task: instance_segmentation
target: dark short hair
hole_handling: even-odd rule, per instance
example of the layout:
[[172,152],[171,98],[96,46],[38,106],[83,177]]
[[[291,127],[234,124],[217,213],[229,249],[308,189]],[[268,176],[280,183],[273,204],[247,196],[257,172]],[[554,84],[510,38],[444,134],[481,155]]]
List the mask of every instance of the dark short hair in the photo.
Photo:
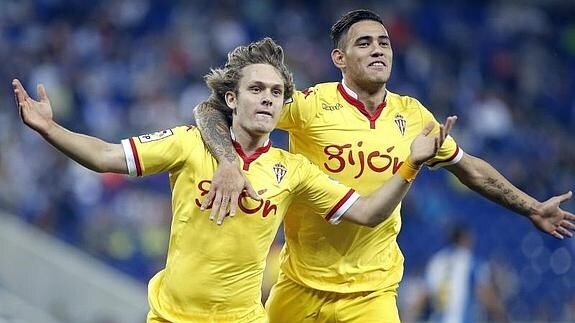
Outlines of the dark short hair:
[[330,36],[333,43],[334,48],[341,48],[341,41],[344,36],[348,31],[352,25],[360,21],[369,20],[375,21],[381,23],[383,26],[383,20],[379,15],[372,11],[364,9],[359,9],[357,10],[351,11],[345,14],[331,27]]

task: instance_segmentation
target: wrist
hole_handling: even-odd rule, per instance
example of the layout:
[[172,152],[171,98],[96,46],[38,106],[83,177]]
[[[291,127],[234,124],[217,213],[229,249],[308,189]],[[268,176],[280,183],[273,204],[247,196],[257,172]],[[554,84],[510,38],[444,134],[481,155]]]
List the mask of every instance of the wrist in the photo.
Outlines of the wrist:
[[411,156],[408,156],[404,161],[398,170],[398,175],[403,178],[403,179],[409,183],[410,183],[414,180],[418,173],[421,167],[421,164],[414,163],[411,158]]
[[222,160],[218,160],[218,162],[220,165],[220,166],[233,168],[237,168],[241,169],[241,164],[239,158],[236,156],[226,156],[222,158],[220,159]]
[[39,129],[37,129],[37,132],[43,137],[47,139],[50,139],[56,136],[54,132],[58,131],[58,127],[56,123],[52,120],[50,120],[46,122],[45,126]]

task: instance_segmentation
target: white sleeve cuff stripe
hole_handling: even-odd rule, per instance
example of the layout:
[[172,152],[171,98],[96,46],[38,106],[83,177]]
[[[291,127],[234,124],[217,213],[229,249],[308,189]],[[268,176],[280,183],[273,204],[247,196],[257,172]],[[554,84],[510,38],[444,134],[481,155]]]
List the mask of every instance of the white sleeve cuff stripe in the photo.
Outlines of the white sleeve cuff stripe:
[[131,147],[129,140],[130,139],[123,139],[121,142],[122,145],[125,153],[125,156],[129,174],[131,176],[137,176],[137,170],[135,162],[134,154]]
[[329,220],[329,223],[336,225],[340,223],[343,215],[360,197],[360,196],[357,192],[353,192],[349,198],[337,209],[333,215]]
[[459,162],[463,156],[464,155],[464,151],[460,148],[459,148],[456,156],[448,161],[440,162],[437,163],[431,167],[428,168],[431,170],[436,170],[442,167],[455,164]]

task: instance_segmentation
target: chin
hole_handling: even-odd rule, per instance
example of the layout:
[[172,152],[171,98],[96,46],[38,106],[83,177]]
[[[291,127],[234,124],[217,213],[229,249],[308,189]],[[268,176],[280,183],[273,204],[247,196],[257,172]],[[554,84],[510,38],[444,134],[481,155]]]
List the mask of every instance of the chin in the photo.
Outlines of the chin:
[[255,133],[258,135],[266,135],[271,133],[274,129],[274,127],[261,126],[253,129],[253,133]]

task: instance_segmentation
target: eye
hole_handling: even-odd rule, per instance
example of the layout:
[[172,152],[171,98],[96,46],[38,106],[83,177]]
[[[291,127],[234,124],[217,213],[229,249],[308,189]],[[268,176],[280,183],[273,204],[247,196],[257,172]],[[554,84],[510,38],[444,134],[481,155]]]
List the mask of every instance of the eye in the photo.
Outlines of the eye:
[[249,91],[253,93],[259,93],[261,92],[261,88],[257,86],[253,86],[249,88]]
[[365,48],[369,46],[369,43],[365,42],[360,42],[362,43],[358,43],[358,47],[363,48]]
[[283,95],[283,91],[279,89],[274,89],[273,91],[272,89],[272,94],[275,96],[281,96]]
[[388,41],[383,41],[378,44],[382,47],[386,47],[390,46],[390,42]]

